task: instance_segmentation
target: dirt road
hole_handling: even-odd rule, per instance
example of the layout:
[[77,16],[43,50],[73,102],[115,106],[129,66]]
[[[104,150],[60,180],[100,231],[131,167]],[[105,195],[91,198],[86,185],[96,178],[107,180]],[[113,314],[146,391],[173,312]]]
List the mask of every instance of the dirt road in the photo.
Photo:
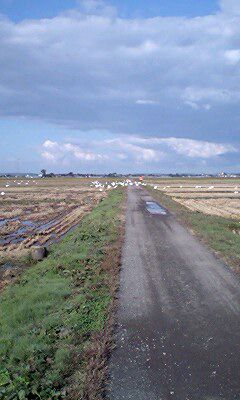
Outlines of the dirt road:
[[152,199],[145,190],[136,188],[129,189],[125,243],[123,251],[123,265],[121,279],[119,313],[118,317],[119,325],[117,336],[117,347],[110,361],[110,382],[108,390],[109,400],[223,400],[240,399],[240,284],[238,278],[225,265],[220,262],[193,236],[168,213],[158,214],[151,214],[155,209],[151,203]]

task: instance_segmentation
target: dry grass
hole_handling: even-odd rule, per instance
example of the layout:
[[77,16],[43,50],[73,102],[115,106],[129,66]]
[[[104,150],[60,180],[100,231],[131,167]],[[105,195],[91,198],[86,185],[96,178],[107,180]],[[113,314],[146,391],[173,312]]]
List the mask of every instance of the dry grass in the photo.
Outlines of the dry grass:
[[36,244],[41,245],[46,245],[52,241],[56,241],[73,227],[78,224],[84,215],[92,210],[95,205],[106,196],[106,192],[101,192],[94,187],[90,187],[90,179],[62,178],[53,178],[49,179],[42,179],[20,180],[12,179],[8,180],[0,179],[0,192],[4,191],[5,195],[0,197],[0,259],[11,258],[11,254],[17,251],[21,252],[22,250],[27,249]]
[[240,220],[240,179],[224,179],[204,180],[200,179],[197,181],[192,179],[184,180],[179,179],[179,181],[157,180],[152,183],[157,185],[158,189],[179,203],[192,211],[195,211],[210,215],[213,215]]
[[240,199],[228,199],[224,198],[220,199],[182,199],[173,197],[173,199],[191,210],[201,212],[205,214],[214,215],[240,220]]

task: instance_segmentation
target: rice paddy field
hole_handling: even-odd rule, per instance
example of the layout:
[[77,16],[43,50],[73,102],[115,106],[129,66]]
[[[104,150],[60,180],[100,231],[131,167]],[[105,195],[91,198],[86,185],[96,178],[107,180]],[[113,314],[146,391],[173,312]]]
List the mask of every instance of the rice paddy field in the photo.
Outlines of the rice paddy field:
[[230,179],[220,178],[218,179],[199,179],[197,180],[193,179],[185,180],[187,179],[171,180],[155,180],[150,183],[156,188],[154,189],[162,191],[162,192],[190,210],[200,212],[209,215],[215,215],[240,221],[240,179]]
[[0,179],[0,260],[14,254],[19,254],[35,245],[45,246],[57,241],[77,225],[85,214],[90,212],[106,195],[107,191],[93,185],[90,180],[86,179],[68,178],[51,178],[49,179]]

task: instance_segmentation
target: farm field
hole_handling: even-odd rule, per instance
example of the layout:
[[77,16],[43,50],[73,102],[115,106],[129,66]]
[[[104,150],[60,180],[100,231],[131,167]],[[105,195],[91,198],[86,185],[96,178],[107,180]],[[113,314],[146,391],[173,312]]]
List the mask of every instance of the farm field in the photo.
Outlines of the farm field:
[[175,201],[181,204],[190,210],[205,213],[203,214],[213,215],[240,220],[240,179],[229,179],[197,180],[188,179],[190,180],[168,181],[160,182],[156,180],[153,184],[156,188],[172,198]]
[[18,180],[12,179],[8,180],[0,179],[0,260],[11,256],[23,254],[34,245],[47,245],[57,241],[79,223],[83,216],[92,210],[106,195],[106,191],[91,185],[91,181],[86,179],[64,178],[56,178],[52,179],[30,179]]

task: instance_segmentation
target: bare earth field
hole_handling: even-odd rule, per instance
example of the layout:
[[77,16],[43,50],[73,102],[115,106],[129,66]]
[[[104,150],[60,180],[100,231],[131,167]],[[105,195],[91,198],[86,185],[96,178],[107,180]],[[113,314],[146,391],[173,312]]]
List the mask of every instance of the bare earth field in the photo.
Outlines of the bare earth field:
[[83,216],[90,211],[102,198],[106,197],[106,191],[101,191],[97,188],[90,186],[90,180],[73,178],[56,178],[52,179],[32,179],[28,180],[4,179],[0,179],[0,193],[5,193],[0,195],[0,260],[15,254],[18,255],[28,249],[33,245],[46,245],[57,241],[79,223]]
[[215,215],[227,218],[231,218],[240,221],[240,179],[236,179],[192,180],[181,180],[177,181],[157,180],[154,183],[159,191],[160,190],[177,202],[191,210],[201,212],[210,215]]

